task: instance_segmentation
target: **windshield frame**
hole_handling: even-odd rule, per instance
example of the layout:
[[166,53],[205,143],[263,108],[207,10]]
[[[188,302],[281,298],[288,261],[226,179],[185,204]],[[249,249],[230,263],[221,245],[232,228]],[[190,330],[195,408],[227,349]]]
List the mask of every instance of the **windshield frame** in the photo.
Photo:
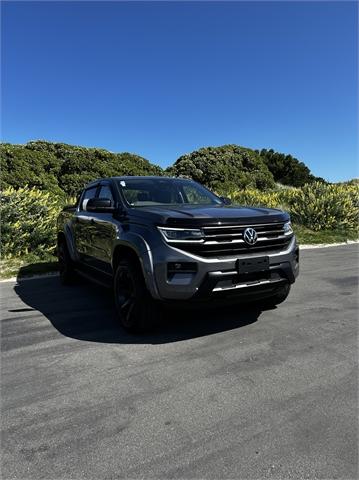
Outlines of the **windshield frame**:
[[[172,177],[134,177],[123,177],[125,178],[118,177],[113,179],[120,194],[122,200],[126,207],[140,209],[138,208],[165,207],[185,207],[189,206],[196,207],[220,206],[224,204],[223,199],[201,184],[191,179]],[[155,203],[140,205],[134,205],[128,202],[121,182],[142,181],[157,181],[166,180],[174,183],[176,189],[178,189],[181,184],[189,184],[193,185],[200,190],[203,190],[209,198],[213,197],[213,201],[208,203]]]

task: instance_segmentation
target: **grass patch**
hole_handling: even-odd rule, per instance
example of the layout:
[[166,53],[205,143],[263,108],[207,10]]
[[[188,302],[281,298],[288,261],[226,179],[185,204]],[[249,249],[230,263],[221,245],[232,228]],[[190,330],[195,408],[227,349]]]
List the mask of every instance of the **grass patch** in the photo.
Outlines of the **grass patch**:
[[0,279],[5,279],[13,277],[21,278],[30,276],[39,275],[46,273],[56,272],[58,268],[57,258],[51,254],[40,257],[30,254],[20,258],[13,258],[0,261]]
[[293,228],[298,240],[298,243],[303,245],[306,244],[325,244],[338,243],[345,242],[349,240],[358,240],[358,231],[352,230],[326,230],[314,231],[305,227],[301,225],[293,225]]

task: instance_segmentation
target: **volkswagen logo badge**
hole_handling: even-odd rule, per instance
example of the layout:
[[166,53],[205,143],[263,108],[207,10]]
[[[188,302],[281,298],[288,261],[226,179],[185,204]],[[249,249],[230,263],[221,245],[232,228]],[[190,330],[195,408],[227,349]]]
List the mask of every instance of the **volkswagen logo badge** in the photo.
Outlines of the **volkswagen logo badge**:
[[249,245],[253,245],[257,242],[258,238],[256,230],[255,230],[252,228],[246,228],[244,231],[243,238],[244,236],[244,241]]

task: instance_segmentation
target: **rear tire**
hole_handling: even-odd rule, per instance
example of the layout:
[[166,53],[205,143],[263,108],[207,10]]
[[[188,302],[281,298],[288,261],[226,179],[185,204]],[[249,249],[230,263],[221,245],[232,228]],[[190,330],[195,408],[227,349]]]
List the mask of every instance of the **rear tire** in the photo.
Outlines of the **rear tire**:
[[67,240],[61,239],[58,243],[57,251],[60,277],[60,280],[63,285],[69,285],[74,283],[76,276],[74,269],[74,265],[69,253],[66,241]]
[[147,331],[154,327],[157,322],[159,314],[159,310],[157,305],[147,290],[141,269],[137,261],[131,258],[125,258],[119,261],[114,278],[114,284],[115,306],[119,321],[124,329],[133,333],[139,333]]
[[273,308],[286,300],[290,292],[291,287],[289,283],[284,286],[278,289],[275,294],[269,297],[259,301],[259,306],[265,308]]

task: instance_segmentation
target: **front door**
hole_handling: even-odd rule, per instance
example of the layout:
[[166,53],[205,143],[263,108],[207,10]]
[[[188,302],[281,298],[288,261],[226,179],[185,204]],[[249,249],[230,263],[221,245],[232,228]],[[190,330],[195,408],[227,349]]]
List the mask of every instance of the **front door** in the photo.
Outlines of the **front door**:
[[92,264],[91,259],[93,252],[94,232],[95,234],[94,227],[93,214],[86,211],[86,206],[89,199],[96,197],[97,187],[96,185],[85,190],[80,200],[79,210],[75,218],[74,230],[74,234],[76,249],[80,257],[80,261],[86,264]]
[[[94,224],[95,232],[93,238],[93,248],[92,253],[95,258],[96,266],[106,273],[112,274],[111,259],[112,261],[112,248],[117,235],[116,225],[114,223],[112,213],[96,213],[92,216]],[[109,183],[105,183],[100,186],[98,194],[98,198],[110,199],[115,204],[115,199],[111,187]]]

